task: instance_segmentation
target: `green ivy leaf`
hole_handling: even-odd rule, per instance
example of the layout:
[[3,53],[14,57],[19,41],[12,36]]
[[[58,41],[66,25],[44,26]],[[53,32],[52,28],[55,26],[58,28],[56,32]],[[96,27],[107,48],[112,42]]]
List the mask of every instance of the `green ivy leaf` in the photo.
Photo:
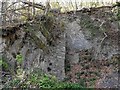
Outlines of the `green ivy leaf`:
[[17,62],[21,64],[23,60],[23,58],[21,54],[17,55],[16,58]]

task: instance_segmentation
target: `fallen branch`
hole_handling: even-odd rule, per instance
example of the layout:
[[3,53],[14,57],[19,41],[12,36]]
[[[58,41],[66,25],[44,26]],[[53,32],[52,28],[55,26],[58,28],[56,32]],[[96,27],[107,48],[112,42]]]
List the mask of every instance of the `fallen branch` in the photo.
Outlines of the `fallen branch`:
[[98,57],[100,57],[98,55],[100,55],[102,44],[104,41],[108,36],[107,35],[101,27],[102,27],[102,25],[106,22],[104,21],[103,21],[100,26],[100,27],[103,32],[104,36],[101,41],[99,46],[98,47],[97,58]]
[[40,4],[35,3],[33,4],[33,2],[23,2],[21,3],[27,4],[28,4],[28,5],[33,7],[34,4],[35,9],[36,8],[40,8],[39,9],[45,10],[45,6],[44,6]]
[[101,46],[104,41],[108,36],[107,35],[101,27],[102,27],[102,25],[106,22],[104,21],[103,21],[100,26],[101,30],[102,30],[105,37],[101,40],[100,45]]
[[6,12],[12,11],[16,11],[24,9],[28,7],[29,6],[24,6],[20,8],[7,10]]
[[8,10],[9,8],[17,3],[20,3],[18,2],[14,2],[5,9]]

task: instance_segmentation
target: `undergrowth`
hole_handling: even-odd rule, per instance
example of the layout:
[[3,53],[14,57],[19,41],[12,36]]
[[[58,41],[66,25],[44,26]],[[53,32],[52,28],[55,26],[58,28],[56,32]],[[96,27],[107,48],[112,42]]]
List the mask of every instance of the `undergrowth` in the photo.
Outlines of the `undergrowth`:
[[28,90],[30,88],[34,88],[47,89],[52,90],[61,89],[65,90],[67,89],[71,90],[73,89],[77,90],[75,89],[82,90],[86,90],[86,88],[81,86],[79,83],[62,82],[62,81],[57,80],[57,78],[55,76],[51,75],[44,74],[44,73],[39,70],[40,71],[34,71],[32,72],[28,75],[26,75],[27,77],[23,79],[15,77],[13,80],[6,84],[5,84],[3,89],[6,90],[4,89],[11,88],[25,88],[23,89]]

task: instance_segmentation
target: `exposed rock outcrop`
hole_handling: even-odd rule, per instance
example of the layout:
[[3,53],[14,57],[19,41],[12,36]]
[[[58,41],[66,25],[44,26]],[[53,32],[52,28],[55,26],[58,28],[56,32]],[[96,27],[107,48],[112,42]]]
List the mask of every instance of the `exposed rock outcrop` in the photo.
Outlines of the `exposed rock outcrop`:
[[[118,45],[118,41],[119,25],[118,20],[114,20],[117,19],[112,11],[108,12],[107,11],[103,12],[105,10],[97,10],[99,11],[95,11],[89,15],[86,13],[77,12],[76,15],[71,14],[62,16],[62,20],[66,22],[64,26],[63,23],[59,23],[60,18],[52,17],[52,20],[49,18],[41,23],[27,25],[21,29],[16,31],[12,38],[7,37],[7,36],[2,39],[2,37],[0,37],[0,52],[1,56],[3,55],[6,59],[7,62],[12,66],[11,69],[15,70],[16,66],[16,56],[21,53],[23,61],[21,66],[24,70],[28,70],[32,68],[37,67],[41,69],[46,73],[54,75],[60,80],[63,80],[65,77],[65,60],[69,60],[70,64],[75,64],[79,62],[81,57],[80,54],[81,51],[92,49],[91,53],[93,54],[92,59],[95,60],[101,60],[105,59],[106,60],[110,58],[115,54],[119,54]],[[67,27],[62,31],[60,26]],[[45,26],[43,30],[41,27],[42,25]],[[47,21],[48,21],[50,25],[48,27]],[[52,21],[54,25],[52,26]]]

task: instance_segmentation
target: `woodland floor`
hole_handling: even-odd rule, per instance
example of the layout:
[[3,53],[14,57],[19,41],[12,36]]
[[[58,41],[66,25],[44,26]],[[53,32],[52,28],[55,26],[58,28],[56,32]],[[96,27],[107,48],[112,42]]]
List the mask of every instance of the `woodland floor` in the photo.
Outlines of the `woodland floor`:
[[114,57],[110,60],[90,60],[92,61],[87,60],[81,61],[77,64],[72,65],[70,70],[67,74],[68,80],[70,82],[79,83],[84,86],[89,87],[101,88],[102,86],[103,88],[108,87],[106,88],[114,86],[115,88],[118,84],[118,72],[117,74],[118,68],[117,69],[118,65],[118,56],[112,56]]

